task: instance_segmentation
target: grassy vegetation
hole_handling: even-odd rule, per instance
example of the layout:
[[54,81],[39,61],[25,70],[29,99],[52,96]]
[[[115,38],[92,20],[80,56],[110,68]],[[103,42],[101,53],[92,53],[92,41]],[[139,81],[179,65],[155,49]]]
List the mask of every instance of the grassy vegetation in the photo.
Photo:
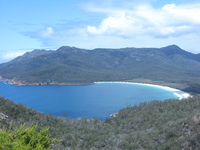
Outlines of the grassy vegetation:
[[41,113],[29,108],[27,108],[21,104],[16,104],[11,101],[0,97],[0,112],[8,116],[8,118],[4,116],[1,120],[0,123],[1,128],[8,126],[10,121],[12,120],[13,132],[19,129],[20,125],[26,123],[26,127],[31,127],[31,124],[36,124],[39,131],[49,126],[50,140],[56,138],[60,140],[53,149],[91,149],[114,150],[112,149],[120,150],[139,149],[137,150],[146,149],[157,149],[161,150],[168,149],[179,149],[188,150],[186,149],[198,150],[200,146],[200,97],[196,97],[183,100],[176,100],[154,101],[142,103],[139,105],[125,108],[119,111],[117,117],[111,118],[107,118],[106,120],[102,121],[96,118],[84,118],[80,119],[60,118]]

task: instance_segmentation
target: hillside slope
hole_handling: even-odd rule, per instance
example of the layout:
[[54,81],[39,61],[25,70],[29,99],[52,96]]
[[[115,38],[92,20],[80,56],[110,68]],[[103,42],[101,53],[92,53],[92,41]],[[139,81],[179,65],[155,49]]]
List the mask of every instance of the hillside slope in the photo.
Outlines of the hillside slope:
[[8,79],[12,82],[18,84],[85,84],[92,83],[95,81],[125,81],[140,78],[155,80],[160,81],[186,83],[200,81],[200,60],[199,55],[196,55],[183,50],[174,44],[163,48],[133,48],[111,49],[100,49],[88,50],[72,47],[64,46],[55,51],[35,50],[17,58],[7,63],[0,64],[0,76],[4,79]]
[[21,104],[16,104],[10,101],[0,97],[0,111],[4,119],[0,118],[0,128],[3,126],[8,126],[8,122],[12,120],[13,127],[16,128],[21,124],[26,123],[28,127],[31,124],[38,124],[38,128],[40,129],[47,126],[50,127],[50,131],[51,137],[60,139],[60,143],[56,143],[55,149],[103,149],[110,150],[114,149],[118,150],[125,149],[142,149],[146,150],[153,149],[172,149],[176,150],[180,149],[187,150],[187,149],[198,150],[200,146],[200,97],[196,97],[183,100],[176,100],[154,101],[142,103],[138,106],[128,107],[119,111],[117,117],[112,118],[108,118],[104,121],[101,121],[95,118],[93,119],[82,118],[82,119],[59,118],[38,112],[32,109],[28,108]]

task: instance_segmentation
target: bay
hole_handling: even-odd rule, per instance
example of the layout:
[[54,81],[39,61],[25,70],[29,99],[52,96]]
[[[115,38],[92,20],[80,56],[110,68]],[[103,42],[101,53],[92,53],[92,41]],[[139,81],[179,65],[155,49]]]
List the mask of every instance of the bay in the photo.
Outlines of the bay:
[[173,98],[179,98],[172,92],[161,88],[155,87],[142,85],[121,83],[101,83],[89,85],[55,85],[33,86],[20,86],[9,84],[1,80],[0,85],[0,95],[17,103],[21,103],[26,105],[27,107],[32,108],[38,111],[49,114],[57,116],[62,116],[74,118],[88,117],[90,118],[94,117],[105,118],[110,116],[110,114],[114,113],[125,107],[137,105],[142,102],[146,101],[159,100],[163,100]]

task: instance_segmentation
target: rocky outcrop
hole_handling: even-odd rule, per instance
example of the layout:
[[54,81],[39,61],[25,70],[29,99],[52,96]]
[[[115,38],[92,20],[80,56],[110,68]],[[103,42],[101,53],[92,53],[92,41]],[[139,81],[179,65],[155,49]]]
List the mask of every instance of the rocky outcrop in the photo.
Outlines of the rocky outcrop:
[[119,113],[120,112],[118,112],[111,114],[110,117],[117,117]]
[[0,112],[0,119],[4,120],[9,118],[8,117],[8,116]]
[[198,115],[195,115],[192,119],[194,122],[199,124],[200,126],[200,114],[196,114]]
[[2,124],[3,125],[7,124],[8,126],[9,122],[8,116],[0,112],[0,128]]
[[31,83],[21,80],[16,79],[18,78],[9,79],[5,79],[0,76],[0,80],[3,81],[5,81],[11,84],[18,85],[18,86],[22,86],[37,85],[85,85],[94,84],[94,82],[77,83],[68,83],[62,82],[64,83],[54,82],[48,82],[50,81],[44,82],[35,82]]

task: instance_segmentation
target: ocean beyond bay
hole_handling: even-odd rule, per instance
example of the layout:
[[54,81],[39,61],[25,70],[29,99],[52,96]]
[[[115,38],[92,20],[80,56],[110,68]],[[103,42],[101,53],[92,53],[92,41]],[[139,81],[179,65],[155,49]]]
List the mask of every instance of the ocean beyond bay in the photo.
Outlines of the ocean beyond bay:
[[63,116],[73,118],[89,117],[90,118],[96,117],[101,118],[105,118],[110,116],[110,114],[114,113],[125,107],[129,106],[133,106],[145,101],[148,102],[154,100],[162,100],[174,98],[176,99],[180,98],[172,91],[157,87],[145,85],[136,84],[118,83],[100,83],[89,85],[54,85],[32,86],[19,86],[0,81],[0,95],[17,103],[25,104],[27,107],[32,108],[38,111],[49,114],[57,116]]

